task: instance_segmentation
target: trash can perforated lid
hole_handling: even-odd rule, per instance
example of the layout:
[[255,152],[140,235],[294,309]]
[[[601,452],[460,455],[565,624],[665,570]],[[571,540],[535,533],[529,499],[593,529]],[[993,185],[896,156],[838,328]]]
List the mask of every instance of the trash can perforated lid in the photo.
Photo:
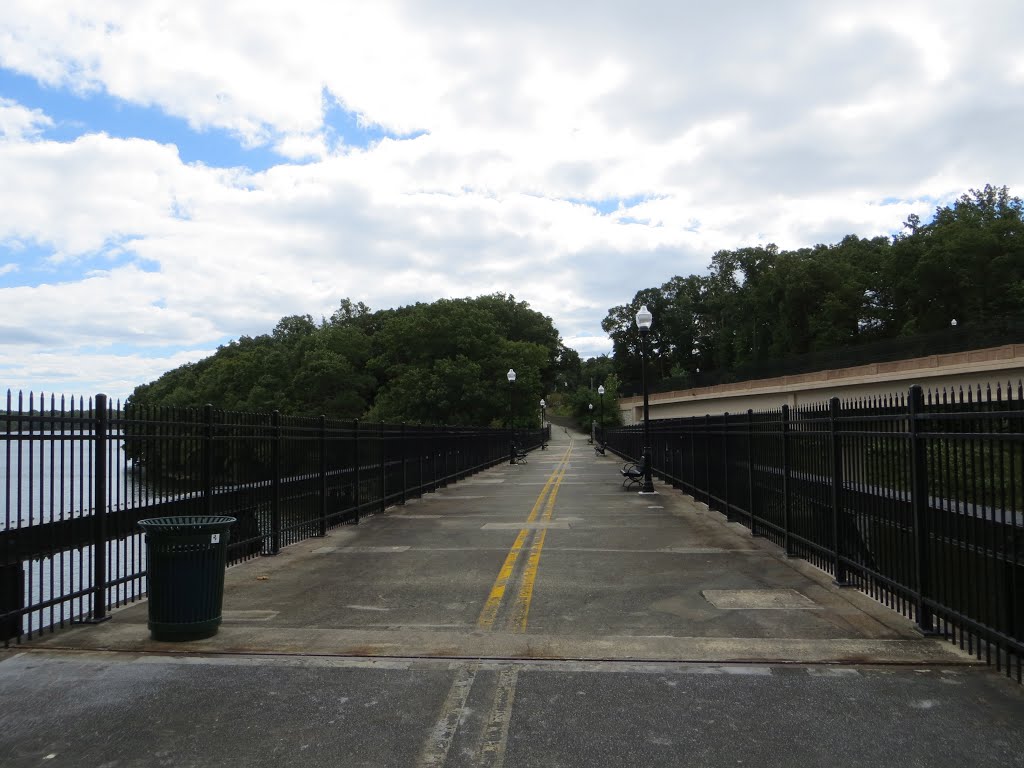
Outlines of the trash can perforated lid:
[[165,517],[145,519],[138,521],[139,527],[146,531],[163,532],[178,532],[195,531],[213,528],[221,529],[236,522],[236,518],[228,516],[170,516]]

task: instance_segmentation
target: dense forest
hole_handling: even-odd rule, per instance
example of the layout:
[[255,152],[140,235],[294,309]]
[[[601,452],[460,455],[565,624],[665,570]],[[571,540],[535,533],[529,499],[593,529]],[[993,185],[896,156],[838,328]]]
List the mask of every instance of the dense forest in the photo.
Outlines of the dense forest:
[[628,304],[611,308],[602,325],[613,341],[614,370],[630,392],[640,380],[638,338],[633,317],[644,303],[655,316],[650,335],[651,377],[655,382],[672,378],[679,385],[698,382],[710,372],[729,373],[794,356],[872,345],[902,337],[922,337],[956,328],[990,329],[995,339],[1001,333],[1020,335],[1024,306],[1024,204],[1005,187],[990,186],[964,194],[951,205],[938,208],[929,224],[912,214],[896,236],[865,239],[850,235],[835,244],[782,252],[772,244],[714,253],[707,274],[674,277],[660,287],[643,289]]
[[[581,369],[579,355],[565,348],[551,320],[510,296],[496,294],[474,298],[444,300],[378,311],[345,298],[332,316],[317,322],[309,315],[284,317],[269,334],[241,338],[221,347],[211,357],[173,369],[152,383],[136,387],[129,402],[193,407],[208,403],[227,410],[266,411],[412,423],[462,425],[501,425],[507,422],[511,402],[517,427],[539,424],[541,397],[547,397],[554,408],[574,400]],[[514,386],[508,383],[506,375],[510,368],[518,372]]]
[[[724,381],[771,361],[788,361],[801,354],[861,348],[904,338],[932,339],[928,333],[979,328],[1021,337],[1024,298],[1024,203],[1006,188],[987,185],[937,209],[930,223],[911,215],[896,236],[865,239],[850,235],[837,243],[785,252],[770,245],[715,252],[707,274],[673,278],[660,287],[639,290],[629,304],[611,308],[602,325],[613,341],[613,355],[584,360],[565,346],[550,319],[504,293],[375,311],[345,298],[331,317],[316,321],[308,315],[283,317],[270,334],[233,340],[207,359],[171,370],[152,383],[136,387],[131,402],[196,406],[208,403],[230,410],[254,410],[428,424],[499,425],[507,422],[511,393],[516,425],[538,424],[540,398],[546,399],[550,413],[574,417],[582,427],[601,413],[597,387],[603,383],[605,422],[618,422],[617,396],[639,390],[639,339],[633,319],[643,303],[655,315],[649,346],[651,387],[692,385],[715,373]],[[513,388],[505,378],[509,367],[519,375]]]

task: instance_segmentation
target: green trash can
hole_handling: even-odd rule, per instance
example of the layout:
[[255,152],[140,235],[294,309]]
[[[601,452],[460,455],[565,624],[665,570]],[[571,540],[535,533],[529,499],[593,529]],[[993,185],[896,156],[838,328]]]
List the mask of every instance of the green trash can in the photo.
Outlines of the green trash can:
[[149,629],[153,640],[176,641],[201,639],[215,635],[221,622],[226,554],[230,528],[236,518],[224,516],[179,516],[139,520],[138,524],[146,534],[147,548]]

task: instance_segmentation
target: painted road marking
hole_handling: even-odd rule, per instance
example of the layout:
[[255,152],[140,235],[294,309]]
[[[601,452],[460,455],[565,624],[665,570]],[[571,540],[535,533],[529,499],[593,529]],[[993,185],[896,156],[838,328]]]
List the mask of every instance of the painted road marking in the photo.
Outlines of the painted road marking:
[[444,765],[460,721],[465,713],[466,704],[478,670],[478,665],[472,665],[459,671],[449,691],[435,724],[420,756],[418,764],[421,768],[438,768]]
[[[478,619],[477,626],[482,629],[492,629],[508,584],[519,556],[530,532],[529,528],[522,528],[506,557],[501,569]],[[534,523],[549,492],[555,485],[567,466],[574,442],[570,441],[569,446],[542,489],[527,519],[528,524]]]
[[[545,528],[539,531],[534,539],[518,595],[509,617],[509,629],[514,632],[525,633],[531,600],[542,551],[546,537],[547,529]],[[550,490],[542,522],[549,523],[552,517],[559,488],[568,466],[567,459],[561,466],[558,478]]]
[[498,679],[493,703],[483,735],[477,765],[483,768],[501,768],[504,764],[505,753],[507,748],[509,726],[519,670],[519,666],[503,667],[498,674]]
[[[417,764],[419,768],[439,768],[445,765],[455,737],[471,710],[468,706],[470,693],[481,665],[475,663],[465,668],[459,669],[451,686],[426,743],[421,752]],[[503,665],[497,669],[497,680],[487,720],[476,745],[469,744],[469,749],[477,755],[474,764],[483,768],[502,768],[507,747],[510,723],[517,682],[520,670],[519,665]],[[472,741],[478,738],[470,734],[468,738]]]

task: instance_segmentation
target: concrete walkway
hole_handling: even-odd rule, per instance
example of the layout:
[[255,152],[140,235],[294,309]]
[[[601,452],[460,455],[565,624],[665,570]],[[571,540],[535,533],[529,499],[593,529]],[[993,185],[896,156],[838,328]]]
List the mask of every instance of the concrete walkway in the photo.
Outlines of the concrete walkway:
[[585,437],[557,431],[547,450],[533,452],[527,465],[502,465],[387,513],[227,570],[223,627],[213,639],[175,644],[149,640],[145,602],[119,611],[106,624],[60,631],[0,655],[0,766],[26,765],[323,766],[633,766],[637,765],[922,766],[943,762],[1024,766],[1024,691],[943,641],[921,638],[910,622],[856,591],[837,589],[827,576],[663,485],[653,497],[621,489],[617,458],[595,456]]

